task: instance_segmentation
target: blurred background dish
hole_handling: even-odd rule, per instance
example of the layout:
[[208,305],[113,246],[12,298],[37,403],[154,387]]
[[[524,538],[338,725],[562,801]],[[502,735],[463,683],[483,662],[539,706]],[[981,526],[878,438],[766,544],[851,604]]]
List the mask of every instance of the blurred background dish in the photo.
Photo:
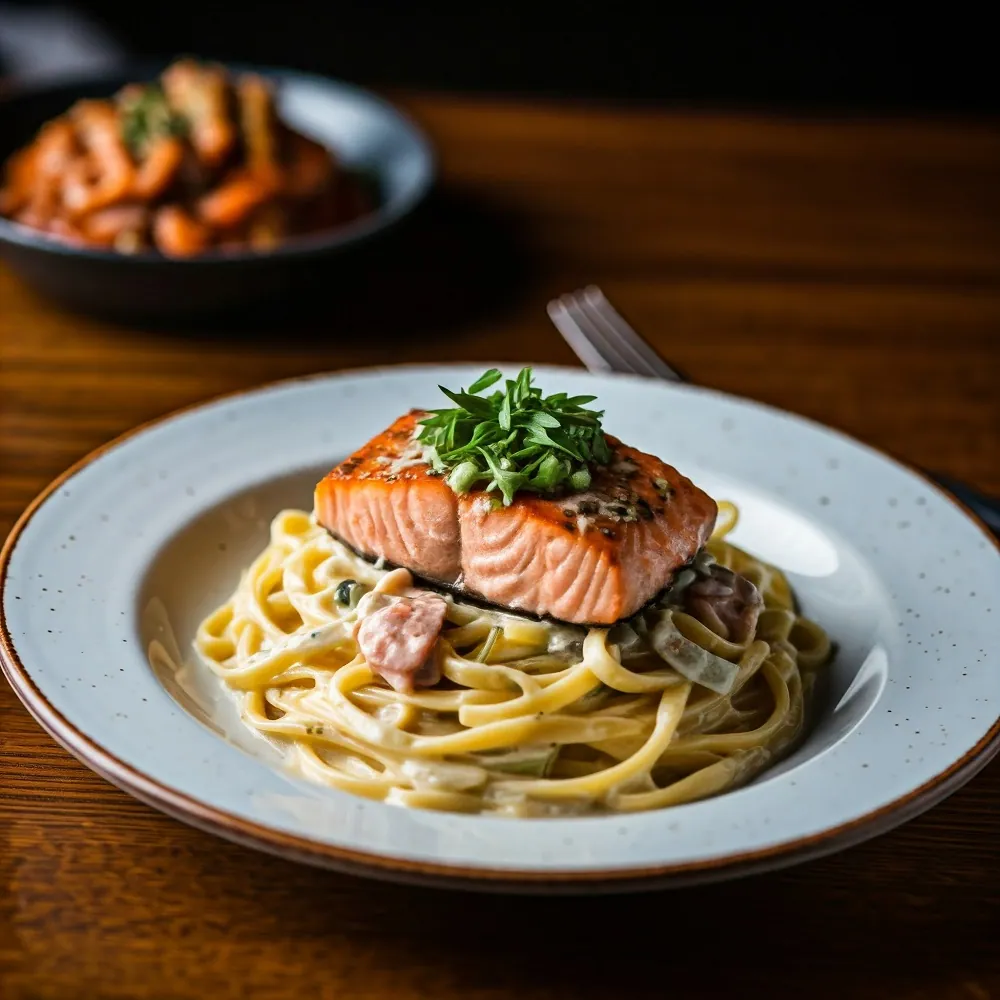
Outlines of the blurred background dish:
[[111,249],[129,255],[152,252],[172,257],[191,257],[213,252],[268,251],[297,237],[332,231],[359,220],[377,207],[380,193],[364,173],[347,168],[332,150],[291,127],[276,110],[274,82],[257,73],[230,73],[222,65],[178,58],[152,81],[129,83],[109,99],[84,98],[41,126],[35,137],[8,158],[0,190],[0,216],[72,246]]
[[[291,130],[330,150],[348,178],[372,198],[363,211],[319,213],[314,202],[305,208],[318,222],[299,226],[299,234],[272,241],[272,247],[253,246],[247,232],[222,247],[214,236],[199,253],[183,257],[165,257],[153,247],[132,242],[126,254],[117,248],[58,237],[0,216],[0,252],[12,268],[42,293],[65,305],[86,311],[160,319],[228,310],[291,292],[324,278],[340,254],[384,233],[416,208],[433,183],[434,159],[430,145],[418,127],[388,103],[365,90],[330,79],[281,69],[235,66],[228,70],[267,82],[274,91],[278,118]],[[34,140],[43,125],[63,115],[80,100],[112,97],[130,84],[158,79],[166,64],[145,64],[98,76],[15,90],[0,102],[0,160],[6,161]],[[12,185],[8,183],[8,208],[13,216]],[[112,112],[104,102],[88,106]]]

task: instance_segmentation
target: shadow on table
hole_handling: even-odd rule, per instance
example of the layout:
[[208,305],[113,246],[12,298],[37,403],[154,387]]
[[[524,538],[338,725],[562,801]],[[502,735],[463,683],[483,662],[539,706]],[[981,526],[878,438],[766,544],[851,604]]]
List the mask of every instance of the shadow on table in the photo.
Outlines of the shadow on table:
[[[326,900],[325,916],[307,904],[311,934],[360,940],[376,938],[391,970],[399,970],[401,996],[410,986],[408,968],[446,970],[450,996],[490,989],[498,996],[620,997],[673,996],[880,996],[907,983],[928,983],[957,969],[982,970],[989,947],[985,930],[991,922],[985,899],[980,909],[968,907],[968,888],[925,885],[919,890],[904,870],[869,847],[785,872],[750,877],[729,883],[651,893],[582,898],[502,896],[401,887],[323,873],[316,880],[317,897]],[[929,926],[949,926],[947,937],[935,936],[933,947],[918,947]],[[869,869],[859,854],[880,855]]]

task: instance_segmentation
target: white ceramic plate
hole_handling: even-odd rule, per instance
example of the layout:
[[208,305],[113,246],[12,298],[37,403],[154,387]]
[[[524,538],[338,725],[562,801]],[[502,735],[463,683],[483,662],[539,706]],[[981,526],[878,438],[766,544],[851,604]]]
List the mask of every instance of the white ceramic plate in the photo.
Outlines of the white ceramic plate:
[[521,820],[409,811],[308,784],[281,771],[262,741],[242,736],[212,681],[194,703],[151,669],[145,651],[151,636],[173,636],[186,656],[198,620],[232,590],[240,570],[266,542],[269,519],[283,506],[309,506],[315,479],[408,407],[436,403],[439,384],[469,384],[485,365],[370,370],[289,382],[210,403],[150,425],[90,456],[51,486],[28,511],[8,539],[0,566],[3,667],[20,699],[52,735],[103,776],[164,811],[225,837],[313,863],[386,877],[510,890],[634,888],[728,876],[818,856],[885,831],[942,799],[981,768],[1000,745],[1000,559],[991,538],[946,495],[901,465],[835,432],[763,406],[698,388],[556,368],[536,370],[545,389],[597,393],[610,432],[661,456],[716,496],[737,502],[743,512],[735,541],[787,570],[808,614],[823,624],[839,645],[825,702],[811,734],[795,754],[747,787],[710,800],[632,816]]

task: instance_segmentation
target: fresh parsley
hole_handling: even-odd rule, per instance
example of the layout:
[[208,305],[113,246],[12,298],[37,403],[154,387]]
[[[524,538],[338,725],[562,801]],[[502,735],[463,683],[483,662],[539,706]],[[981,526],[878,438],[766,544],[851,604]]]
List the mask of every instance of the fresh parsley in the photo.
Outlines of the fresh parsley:
[[123,140],[134,156],[140,156],[155,139],[164,136],[185,136],[189,127],[186,119],[171,108],[161,87],[156,83],[128,89],[119,99],[121,115],[121,131]]
[[420,422],[417,440],[421,445],[424,459],[439,473],[448,475],[449,486],[459,495],[477,487],[489,492],[499,491],[504,506],[510,505],[518,491],[548,494],[585,491],[591,483],[591,465],[606,465],[612,457],[600,423],[604,412],[584,408],[597,397],[589,395],[569,396],[564,392],[546,396],[532,382],[531,368],[523,368],[515,380],[505,380],[505,388],[486,396],[478,395],[504,378],[498,369],[488,370],[467,389],[453,390],[438,386],[456,406],[434,410]]

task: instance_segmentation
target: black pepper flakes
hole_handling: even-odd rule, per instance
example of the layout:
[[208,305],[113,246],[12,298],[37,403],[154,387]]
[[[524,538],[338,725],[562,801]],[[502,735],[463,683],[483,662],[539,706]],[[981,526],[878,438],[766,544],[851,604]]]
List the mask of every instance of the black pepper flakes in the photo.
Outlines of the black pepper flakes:
[[614,531],[607,527],[600,527],[600,533],[605,537],[611,539],[615,539],[616,535]]

